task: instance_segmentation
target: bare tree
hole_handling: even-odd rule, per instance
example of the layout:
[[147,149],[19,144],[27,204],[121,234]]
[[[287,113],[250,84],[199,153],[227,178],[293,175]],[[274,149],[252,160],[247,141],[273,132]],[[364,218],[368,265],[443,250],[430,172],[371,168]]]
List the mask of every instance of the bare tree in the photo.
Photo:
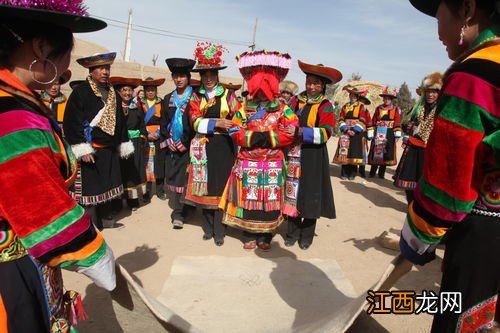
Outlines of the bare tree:
[[362,79],[362,75],[358,72],[351,74],[351,78],[347,80],[349,81],[347,82],[354,81],[360,81]]

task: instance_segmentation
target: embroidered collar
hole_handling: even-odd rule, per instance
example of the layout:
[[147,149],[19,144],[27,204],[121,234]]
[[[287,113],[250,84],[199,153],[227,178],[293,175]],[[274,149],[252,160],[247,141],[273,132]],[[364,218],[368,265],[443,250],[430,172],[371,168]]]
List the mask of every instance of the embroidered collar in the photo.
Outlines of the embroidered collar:
[[4,68],[0,68],[0,89],[4,91],[9,94],[13,95],[18,96],[30,102],[38,107],[42,111],[45,116],[50,117],[51,112],[46,106],[38,97],[38,96],[26,87],[17,77],[8,70]]
[[322,94],[324,93],[320,93],[313,97],[309,97],[308,99],[307,93],[305,90],[298,95],[298,100],[304,103],[310,104],[314,104],[321,103],[326,97]]
[[44,92],[41,97],[44,101],[49,103],[53,101],[54,102],[57,104],[63,103],[66,99],[66,97],[64,94],[60,93],[54,98],[53,98],[46,92]]
[[[156,96],[155,100],[155,104],[161,103],[162,101],[161,97],[157,96]],[[147,106],[148,105],[147,103],[148,99],[147,98],[143,98],[142,100],[141,98],[141,101],[143,104]]]
[[135,100],[132,100],[128,103],[122,101],[122,108],[128,108],[129,110],[136,109],[138,108],[137,104],[133,101]]
[[28,88],[13,74],[8,70],[4,68],[0,68],[0,74],[1,80],[5,82],[8,85],[15,89],[23,92],[34,97],[36,95]]
[[496,24],[489,27],[487,28],[481,32],[477,38],[473,41],[472,46],[474,48],[478,46],[483,43],[493,39],[496,37],[500,36],[500,24]]
[[[225,91],[225,89],[222,85],[218,84],[217,85],[215,89],[215,96],[217,97],[223,95]],[[207,92],[206,88],[202,85],[201,85],[198,90],[199,94],[205,96]]]

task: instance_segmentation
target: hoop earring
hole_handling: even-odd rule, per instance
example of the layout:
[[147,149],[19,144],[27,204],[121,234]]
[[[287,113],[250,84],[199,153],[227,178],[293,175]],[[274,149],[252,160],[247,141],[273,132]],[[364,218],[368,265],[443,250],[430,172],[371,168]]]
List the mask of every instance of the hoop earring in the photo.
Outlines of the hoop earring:
[[31,76],[32,79],[37,83],[42,85],[46,85],[53,84],[56,80],[58,77],[58,71],[56,66],[51,60],[47,59],[45,59],[45,62],[47,62],[52,65],[53,68],[55,73],[53,78],[49,81],[44,82],[39,80],[35,78],[35,75],[33,71],[32,72],[32,67],[40,60],[36,59],[30,64],[29,69]]
[[468,28],[467,24],[464,24],[461,29],[460,35],[460,39],[458,45],[462,46],[464,42],[465,29]]

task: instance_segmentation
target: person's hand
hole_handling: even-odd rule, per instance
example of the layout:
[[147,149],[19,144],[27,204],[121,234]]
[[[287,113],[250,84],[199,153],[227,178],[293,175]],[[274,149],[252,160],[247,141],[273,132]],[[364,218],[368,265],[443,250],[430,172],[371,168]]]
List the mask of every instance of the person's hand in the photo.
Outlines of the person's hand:
[[168,146],[170,150],[170,151],[175,152],[178,150],[176,146],[174,141],[172,139],[168,139],[170,140],[167,140]]
[[95,164],[95,160],[92,154],[89,154],[82,156],[81,160],[86,163],[90,163]]
[[292,136],[294,136],[296,132],[296,127],[292,125],[288,125],[290,126],[286,126],[283,131],[289,135]]
[[159,137],[158,136],[156,133],[150,133],[149,135],[148,133],[148,138],[150,141],[154,141],[158,140]]
[[347,130],[347,134],[352,137],[353,135],[354,137],[356,133],[352,130]]
[[217,119],[216,122],[215,127],[216,127],[223,130],[228,130],[234,125],[232,121],[227,119]]

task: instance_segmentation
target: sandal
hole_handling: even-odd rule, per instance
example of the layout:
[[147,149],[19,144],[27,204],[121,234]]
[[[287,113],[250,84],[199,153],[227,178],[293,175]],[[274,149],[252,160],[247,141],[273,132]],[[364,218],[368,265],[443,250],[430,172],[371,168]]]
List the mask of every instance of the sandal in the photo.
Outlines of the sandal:
[[256,240],[250,240],[252,241],[248,241],[244,243],[243,248],[246,250],[252,250],[256,248],[257,244]]
[[258,246],[261,250],[265,251],[269,251],[271,248],[271,247],[270,243],[264,242],[265,241],[260,241],[259,243],[258,241]]

